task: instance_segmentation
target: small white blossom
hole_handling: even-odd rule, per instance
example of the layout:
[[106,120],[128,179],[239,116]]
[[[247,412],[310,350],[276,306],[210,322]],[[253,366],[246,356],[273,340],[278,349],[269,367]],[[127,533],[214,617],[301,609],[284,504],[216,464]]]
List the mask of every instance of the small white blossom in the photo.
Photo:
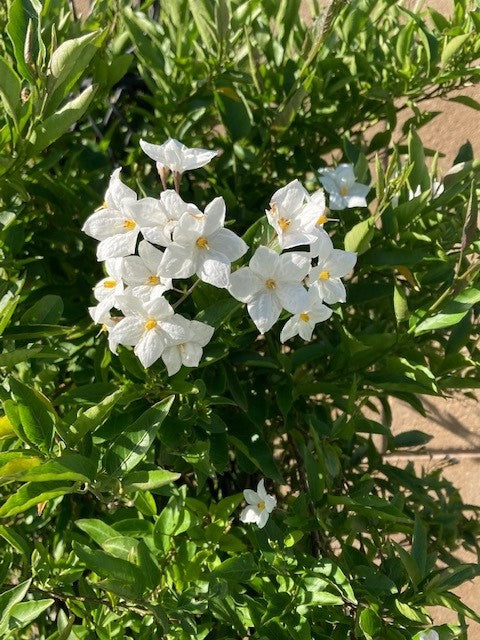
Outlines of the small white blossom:
[[341,278],[350,273],[356,263],[357,257],[356,253],[335,249],[329,237],[325,234],[319,238],[318,244],[316,245],[318,252],[318,261],[317,266],[313,267],[308,275],[307,286],[316,290],[321,300],[329,304],[346,301],[346,291]]
[[315,236],[314,229],[319,216],[318,210],[305,189],[298,180],[294,180],[274,193],[270,202],[270,210],[266,211],[267,219],[277,233],[280,247],[286,249],[301,245],[308,244],[314,240]]
[[169,377],[178,372],[182,365],[189,367],[197,367],[203,354],[203,349],[212,338],[214,331],[213,327],[201,322],[182,319],[187,332],[187,337],[183,340],[180,339],[170,346],[166,347],[162,354],[162,359],[166,366]]
[[263,479],[258,483],[256,491],[249,489],[243,491],[244,497],[248,504],[242,511],[240,515],[240,520],[244,523],[255,523],[259,528],[263,528],[266,524],[270,514],[276,506],[277,502],[276,497],[266,493]]
[[218,155],[218,151],[211,151],[199,148],[189,148],[175,139],[169,138],[166,142],[161,145],[152,144],[140,139],[140,145],[143,151],[151,158],[156,161],[159,172],[165,167],[171,171],[180,174],[184,172],[202,167],[209,163],[214,157]]
[[162,278],[159,274],[160,265],[163,255],[162,251],[152,246],[149,242],[143,240],[139,243],[138,250],[138,256],[129,256],[122,259],[122,273],[125,283],[132,287],[131,293],[137,297],[147,300],[161,295],[172,287],[172,283],[171,279]]
[[355,207],[367,207],[366,197],[371,188],[367,185],[357,183],[354,174],[353,165],[349,164],[341,164],[334,169],[319,169],[320,179],[325,189],[329,194],[329,208],[332,210],[338,210]]
[[95,299],[100,303],[95,307],[91,307],[92,310],[91,315],[95,323],[100,323],[102,317],[110,311],[115,306],[117,296],[123,294],[124,288],[122,277],[123,258],[112,258],[105,261],[105,268],[107,276],[95,285],[93,292]]
[[187,213],[183,215],[173,233],[173,243],[166,248],[161,264],[160,272],[164,278],[186,278],[196,274],[200,279],[217,287],[224,288],[228,285],[230,272],[230,264],[242,256],[248,248],[245,242],[230,230],[224,228],[225,212],[225,203],[222,197],[217,197],[206,208],[204,214],[199,216]]
[[430,631],[422,632],[420,635],[419,640],[439,640],[439,634],[433,629],[428,630]]
[[233,297],[247,304],[247,311],[260,332],[264,333],[270,329],[278,319],[283,308],[292,313],[297,313],[302,311],[308,303],[307,293],[302,283],[308,272],[310,265],[310,260],[304,255],[294,252],[279,255],[272,250],[264,246],[260,246],[251,259],[248,267],[243,267],[231,274],[229,290]]
[[117,298],[118,306],[125,316],[110,332],[111,337],[116,343],[134,347],[134,352],[144,367],[147,368],[160,358],[165,348],[171,344],[187,340],[188,333],[181,317],[177,314],[166,300],[160,297],[144,302],[130,294],[126,294]]
[[317,323],[327,320],[332,314],[332,309],[323,304],[316,291],[312,287],[308,292],[308,304],[302,312],[296,314],[286,322],[282,330],[280,337],[281,342],[283,343],[296,335],[300,335],[300,337],[307,341],[311,340],[313,331]]

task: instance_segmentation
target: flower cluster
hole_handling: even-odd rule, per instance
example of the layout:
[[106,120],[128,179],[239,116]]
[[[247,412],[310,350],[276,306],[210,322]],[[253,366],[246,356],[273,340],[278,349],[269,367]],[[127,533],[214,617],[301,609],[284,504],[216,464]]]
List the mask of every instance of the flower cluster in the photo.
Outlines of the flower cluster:
[[332,313],[332,309],[326,305],[346,301],[346,291],[341,279],[352,270],[356,262],[356,253],[335,249],[323,225],[329,220],[326,214],[324,193],[321,189],[310,195],[297,179],[275,192],[271,199],[270,208],[266,213],[268,221],[275,231],[281,254],[266,246],[258,247],[247,266],[241,268],[231,274],[229,289],[232,296],[247,304],[248,313],[261,333],[268,331],[278,321],[283,309],[293,315],[283,327],[280,338],[282,343],[298,334],[305,340],[310,340],[316,324],[328,319]]
[[[115,351],[119,345],[131,346],[145,368],[162,358],[169,375],[176,373],[182,365],[193,367],[199,364],[204,348],[212,338],[213,328],[206,324],[188,319],[174,311],[180,301],[174,303],[172,296],[186,291],[175,288],[174,281],[194,277],[215,287],[227,289],[233,297],[246,304],[249,314],[261,334],[271,329],[284,310],[291,314],[280,333],[282,343],[297,335],[310,341],[316,324],[328,319],[332,313],[331,304],[345,302],[346,294],[342,280],[356,264],[356,253],[335,249],[323,225],[328,221],[324,191],[320,189],[310,195],[297,179],[273,193],[266,216],[275,233],[273,241],[277,251],[270,246],[259,246],[247,265],[231,272],[231,264],[247,253],[248,247],[243,240],[225,226],[225,202],[219,196],[208,204],[203,212],[194,204],[183,201],[179,193],[180,180],[183,172],[204,166],[217,155],[216,151],[188,148],[176,140],[170,139],[161,146],[140,140],[140,146],[155,163],[164,188],[159,198],[138,198],[136,193],[121,181],[119,168],[112,174],[103,206],[89,217],[82,230],[98,241],[97,258],[103,262],[106,275],[94,288],[94,296],[99,304],[89,309],[92,319],[107,329],[110,348]],[[352,165],[341,165],[335,169],[320,169],[320,180],[328,193],[330,209],[366,205],[367,186],[356,183]],[[176,190],[166,187],[171,172]]]
[[[247,245],[231,231],[224,228],[225,216],[225,204],[222,198],[215,198],[202,213],[194,204],[183,201],[177,191],[165,188],[158,199],[149,197],[138,199],[136,193],[122,182],[119,168],[112,175],[106,194],[104,206],[89,217],[83,227],[83,231],[98,241],[97,259],[104,262],[106,276],[94,287],[94,296],[99,304],[89,309],[93,321],[104,325],[109,333],[109,346],[114,352],[119,344],[131,346],[144,367],[149,367],[161,357],[171,376],[183,365],[191,367],[198,366],[203,349],[213,336],[213,328],[206,324],[188,319],[175,312],[165,295],[173,289],[173,280],[188,278],[195,274],[198,278],[215,286],[225,288],[229,284],[230,264],[247,252]],[[217,154],[201,149],[189,149],[175,140],[168,140],[164,145],[154,145],[142,141],[141,146],[155,161],[164,186],[171,170],[176,186],[183,171],[203,166]],[[124,314],[112,315],[112,309]]]

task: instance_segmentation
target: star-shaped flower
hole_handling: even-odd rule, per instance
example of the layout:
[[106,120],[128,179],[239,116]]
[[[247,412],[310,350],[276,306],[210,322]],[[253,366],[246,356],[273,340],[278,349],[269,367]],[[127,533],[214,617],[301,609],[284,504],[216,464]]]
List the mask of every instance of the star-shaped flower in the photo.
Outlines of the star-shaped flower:
[[260,246],[251,259],[248,267],[243,267],[231,274],[229,290],[233,297],[247,304],[247,311],[260,332],[264,333],[270,329],[278,319],[283,308],[293,313],[301,312],[308,303],[307,293],[302,283],[310,268],[310,260],[304,255],[294,252],[279,255],[272,250],[264,246]]
[[203,353],[203,349],[211,339],[214,332],[213,327],[201,322],[183,319],[187,334],[186,340],[179,340],[170,346],[166,347],[162,354],[162,359],[166,366],[169,377],[179,371],[182,365],[189,367],[194,367],[198,366]]
[[165,348],[169,345],[187,340],[188,334],[182,317],[176,314],[168,302],[162,297],[155,298],[145,303],[131,294],[126,294],[117,298],[118,306],[125,316],[110,332],[111,339],[116,343],[134,347],[134,352],[142,364],[146,368],[152,365],[162,354]]
[[329,208],[332,210],[338,210],[355,207],[367,207],[366,197],[371,188],[367,185],[357,183],[354,174],[353,165],[349,164],[341,164],[334,169],[319,169],[320,180],[325,189],[329,194]]
[[244,497],[248,504],[242,511],[240,515],[240,520],[244,523],[255,523],[259,528],[263,528],[266,524],[270,514],[276,506],[277,502],[276,497],[266,493],[264,482],[264,478],[258,483],[256,491],[249,489],[243,491]]
[[124,285],[122,277],[123,262],[123,258],[112,258],[105,261],[105,268],[107,276],[95,285],[93,292],[96,299],[100,303],[95,307],[91,307],[92,311],[91,315],[93,320],[97,323],[101,322],[101,318],[107,314],[112,308],[116,306],[116,299],[118,295],[122,295],[124,290]]
[[280,339],[282,343],[295,336],[298,335],[306,341],[310,341],[316,324],[327,320],[332,314],[332,309],[323,304],[318,295],[317,291],[311,288],[308,292],[308,304],[302,312],[296,314],[286,322],[281,332]]
[[229,284],[230,264],[242,256],[248,248],[245,242],[230,230],[224,228],[225,212],[225,203],[222,197],[217,197],[206,208],[204,214],[199,216],[187,213],[183,215],[173,233],[173,243],[166,248],[161,264],[160,271],[161,275],[166,278],[187,278],[195,274],[203,281],[224,289]]
[[274,193],[270,202],[270,210],[266,211],[267,219],[277,233],[280,247],[286,249],[301,245],[308,244],[315,239],[314,228],[319,217],[319,213],[315,206],[309,206],[311,201],[308,193],[298,180],[294,180]]
[[138,256],[128,256],[122,260],[122,273],[124,282],[131,287],[132,294],[139,298],[146,300],[161,295],[172,287],[172,283],[171,279],[164,279],[159,274],[160,264],[164,253],[150,244],[149,242],[143,240],[139,243],[138,250]]
[[214,151],[198,148],[189,148],[175,139],[169,138],[166,142],[161,145],[156,145],[140,139],[140,145],[143,151],[151,158],[156,161],[159,172],[164,167],[175,173],[180,173],[202,167],[209,163],[214,157],[218,155],[218,151]]
[[316,247],[318,252],[318,261],[317,266],[313,267],[308,275],[307,287],[315,289],[321,300],[329,304],[339,302],[345,302],[346,298],[346,291],[341,278],[350,273],[356,263],[357,257],[357,253],[334,249],[328,233],[319,237]]

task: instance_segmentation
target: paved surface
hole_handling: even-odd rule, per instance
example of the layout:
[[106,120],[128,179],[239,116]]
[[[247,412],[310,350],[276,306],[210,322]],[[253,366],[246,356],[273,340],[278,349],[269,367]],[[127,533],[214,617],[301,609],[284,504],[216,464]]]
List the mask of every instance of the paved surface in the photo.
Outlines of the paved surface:
[[[425,405],[428,411],[428,418],[423,418],[398,401],[394,405],[394,420],[393,429],[395,433],[414,428],[429,432],[433,437],[427,448],[421,454],[411,457],[416,459],[416,465],[429,468],[439,464],[444,466],[444,474],[460,489],[463,499],[468,503],[480,505],[480,426],[478,401],[459,395],[446,399],[425,398]],[[422,103],[422,110],[433,110],[443,112],[420,130],[420,135],[425,146],[442,151],[446,156],[439,161],[439,171],[445,171],[450,167],[459,147],[468,139],[472,143],[476,157],[480,156],[480,113],[462,105],[444,100],[431,100]],[[456,590],[463,601],[480,613],[480,578]],[[425,0],[424,6],[433,8],[447,15],[452,12],[453,0]],[[435,623],[455,621],[455,617],[441,607],[434,610]],[[480,636],[480,625],[472,624],[469,628],[469,640],[478,640]],[[88,11],[89,0],[74,0],[79,13]],[[480,101],[480,86],[461,90]],[[305,19],[309,19],[308,1],[305,1],[301,11]],[[443,460],[445,456],[456,458],[459,462],[445,466]],[[412,9],[418,4],[416,0],[404,0],[404,5]],[[464,554],[464,560],[476,563],[476,558]],[[480,400],[480,392],[476,397]]]

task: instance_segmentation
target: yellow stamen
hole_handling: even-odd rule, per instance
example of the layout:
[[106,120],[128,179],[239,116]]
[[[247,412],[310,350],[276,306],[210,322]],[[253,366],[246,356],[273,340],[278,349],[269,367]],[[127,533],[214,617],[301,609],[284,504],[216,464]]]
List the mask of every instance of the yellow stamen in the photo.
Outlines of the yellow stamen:
[[200,249],[208,249],[209,247],[208,243],[208,239],[204,236],[200,236],[196,241],[196,246]]
[[284,231],[290,226],[291,222],[291,221],[283,217],[278,220],[278,224],[280,228]]
[[127,229],[128,230],[132,230],[137,226],[135,221],[131,219],[126,219],[123,223],[123,228]]
[[340,188],[339,193],[340,195],[344,197],[345,196],[349,193],[349,188],[345,186],[344,186]]
[[104,201],[101,208],[108,208],[107,202],[105,201]]
[[108,333],[108,328],[106,324],[102,324],[101,327],[101,331],[104,332]]
[[303,312],[299,314],[299,318],[304,322],[308,322],[310,319],[310,317],[308,313],[307,312]]
[[150,319],[145,323],[144,328],[148,331],[149,331],[153,329],[157,326],[157,321],[154,319]]
[[276,287],[276,283],[274,279],[268,279],[265,283],[265,284],[268,289],[275,289]]
[[159,277],[155,275],[150,275],[147,281],[147,283],[150,285],[155,285],[159,284],[160,280],[160,278]]
[[321,272],[318,277],[319,280],[328,280],[330,277],[330,272],[326,270],[325,270]]
[[317,220],[316,224],[319,225],[323,225],[326,221],[327,223],[328,219],[327,216],[323,215],[321,215]]
[[260,501],[257,505],[257,508],[261,510],[264,510],[266,505],[264,501]]
[[103,287],[108,289],[116,287],[117,283],[116,281],[112,279],[113,280],[105,280],[103,284]]

